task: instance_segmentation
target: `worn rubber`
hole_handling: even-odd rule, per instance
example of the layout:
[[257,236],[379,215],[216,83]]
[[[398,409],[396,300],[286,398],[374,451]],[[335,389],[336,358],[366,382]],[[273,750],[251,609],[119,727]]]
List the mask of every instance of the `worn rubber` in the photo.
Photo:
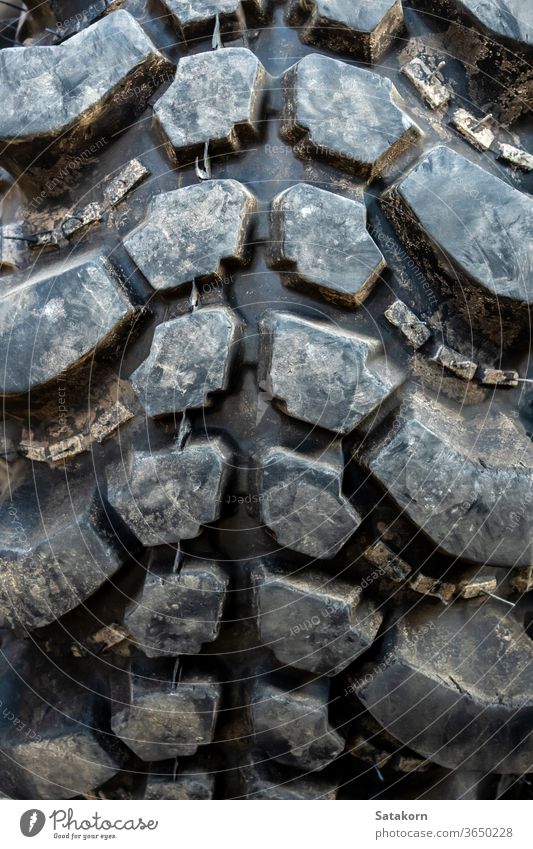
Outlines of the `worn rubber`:
[[528,387],[533,268],[530,100],[533,14],[527,2],[443,2],[211,0],[95,3],[85,18],[82,3],[36,2],[0,43],[0,277],[0,349],[3,414],[0,450],[0,793],[15,798],[188,799],[531,798],[527,774],[533,771],[533,447],[533,395]]

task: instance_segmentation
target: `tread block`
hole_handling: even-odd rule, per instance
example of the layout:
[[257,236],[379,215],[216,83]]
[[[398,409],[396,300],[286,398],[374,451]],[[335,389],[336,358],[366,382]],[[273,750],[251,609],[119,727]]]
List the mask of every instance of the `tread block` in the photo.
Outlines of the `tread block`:
[[505,605],[486,601],[473,616],[471,604],[457,601],[435,617],[433,608],[420,603],[387,632],[382,648],[368,675],[360,674],[353,684],[358,697],[383,727],[396,738],[420,754],[447,768],[521,774],[533,770],[531,729],[533,718],[533,643]]
[[337,674],[351,663],[371,645],[380,627],[383,617],[374,603],[362,598],[361,588],[342,580],[332,579],[326,572],[306,571],[304,577],[269,573],[265,569],[262,582],[257,589],[259,626],[262,641],[274,654],[281,663],[321,675],[331,676]]
[[60,669],[56,657],[48,658],[43,647],[37,648],[27,640],[21,640],[14,652],[14,643],[7,647],[7,656],[2,657],[0,673],[0,698],[3,708],[0,724],[0,792],[14,799],[68,799],[93,792],[96,788],[113,777],[124,766],[128,751],[108,730],[109,703],[98,692],[93,675],[83,661],[62,658]]
[[170,656],[200,653],[203,644],[214,641],[219,634],[226,593],[228,586],[228,577],[216,562],[185,559],[179,573],[163,574],[148,573],[139,602],[126,613],[124,624],[144,654],[149,657]]
[[479,301],[512,305],[515,315],[533,302],[533,254],[530,249],[533,232],[533,204],[532,199],[445,146],[437,146],[384,196],[384,208],[408,249],[416,258],[421,259],[421,251],[426,251],[430,258],[425,267],[429,276],[438,281],[443,274],[454,289],[462,293],[464,289]]
[[120,765],[102,745],[98,737],[80,730],[77,724],[73,723],[73,728],[62,728],[58,736],[53,734],[41,740],[20,743],[11,748],[11,757],[25,770],[34,774],[31,791],[28,798],[51,799],[68,799],[93,790],[114,776],[120,769]]
[[41,153],[43,165],[48,165],[65,154],[89,149],[91,144],[131,123],[132,115],[144,108],[163,71],[172,67],[154,45],[136,20],[125,10],[117,10],[60,45],[5,49],[0,52],[0,99],[4,107],[0,119],[0,147],[5,150],[1,158],[8,168],[18,175],[34,163]]
[[20,395],[48,383],[70,369],[80,365],[96,352],[100,352],[116,343],[126,327],[130,326],[141,311],[131,301],[127,291],[111,264],[104,257],[95,256],[80,263],[61,265],[35,275],[25,282],[18,275],[5,279],[5,293],[0,299],[0,358],[4,364],[0,389],[3,395]]
[[111,724],[112,730],[128,747],[144,761],[155,761],[182,756],[193,756],[199,747],[212,742],[221,696],[221,687],[212,675],[186,671],[180,681],[174,683],[131,675],[129,701],[122,703],[115,701]]
[[391,46],[395,37],[405,28],[401,0],[374,0],[370,3],[366,0],[305,0],[293,0],[289,16],[290,23],[303,22],[301,37],[304,42],[326,47],[337,52],[345,53],[365,62],[377,62]]
[[270,683],[264,683],[256,687],[251,702],[250,710],[253,729],[257,745],[266,751],[269,757],[281,764],[303,770],[322,770],[344,750],[344,739],[329,725],[328,712],[329,684],[323,680],[286,691]]
[[362,519],[341,492],[341,471],[333,466],[282,448],[271,448],[262,458],[260,476],[260,502],[261,518],[266,527],[271,531],[280,545],[316,558],[330,559],[335,556],[359,525]]
[[256,206],[255,198],[244,186],[234,180],[211,180],[156,196],[151,200],[145,221],[124,239],[125,248],[153,288],[162,291],[176,292],[196,281],[210,280],[222,274],[224,260],[240,265],[246,264],[249,253],[247,243]]
[[362,303],[386,265],[383,255],[366,229],[366,210],[365,205],[304,183],[285,190],[274,199],[272,206],[272,244],[270,262],[274,267],[285,270],[284,281],[287,285],[303,288],[330,300],[355,307]]
[[161,416],[208,405],[210,393],[227,390],[231,364],[240,327],[233,311],[223,307],[201,309],[160,324],[156,328],[149,356],[130,376],[130,380],[148,415],[152,417]]
[[527,0],[501,0],[496,4],[474,0],[452,0],[452,4],[459,11],[464,11],[475,20],[480,27],[488,32],[509,41],[518,48],[526,46],[533,47],[533,10]]
[[421,131],[402,109],[403,101],[390,80],[372,72],[317,54],[309,54],[287,71],[283,78],[285,107],[281,133],[294,147],[295,154],[300,157],[324,160],[344,170],[368,180],[378,177],[389,164],[412,143],[422,136]]
[[105,520],[104,511],[94,479],[85,479],[69,471],[67,482],[63,471],[56,472],[52,484],[34,469],[12,494],[12,500],[3,504],[0,513],[0,618],[7,627],[37,628],[50,623],[78,605],[99,588],[121,565],[125,555]]
[[159,762],[154,764],[152,770],[148,775],[147,781],[143,798],[147,800],[209,800],[213,799],[215,788],[215,771],[204,760],[200,755],[190,762],[181,760],[178,768],[175,760],[164,764]]
[[399,425],[390,440],[386,438],[372,450],[364,463],[413,523],[423,531],[436,546],[449,555],[487,565],[517,567],[530,565],[533,531],[524,506],[533,495],[533,454],[529,440],[504,416],[484,420],[483,443],[487,448],[481,449],[478,432],[468,431],[463,423],[451,417],[445,409],[436,404],[431,408],[414,403],[398,421]]
[[160,0],[170,15],[176,27],[186,41],[210,35],[214,32],[217,19],[220,27],[220,32],[228,37],[240,38],[247,29],[247,15],[254,23],[262,20],[268,8],[269,0],[202,0],[192,3],[188,0]]
[[210,151],[238,151],[242,145],[259,137],[263,102],[263,93],[268,77],[266,71],[253,53],[246,48],[227,48],[180,58],[174,81],[154,106],[154,120],[167,144],[170,155],[179,161],[190,161],[196,154],[203,154],[206,144]]
[[107,471],[108,487],[108,500],[128,527],[145,546],[176,543],[180,540],[193,538],[199,535],[202,526],[213,522],[220,516],[222,497],[229,473],[230,453],[222,439],[217,437],[188,443],[184,448],[170,448],[157,451],[133,451],[125,458]]
[[533,11],[528,0],[498,0],[494,3],[487,0],[442,0],[416,0],[415,6],[423,10],[427,9],[434,14],[446,13],[448,19],[468,20],[472,27],[496,42],[511,48],[516,52],[527,53],[533,48]]
[[262,339],[259,376],[259,385],[278,401],[287,415],[342,434],[349,433],[368,416],[376,411],[403,381],[402,373],[388,361],[378,340],[351,332],[344,332],[327,324],[308,320],[288,313],[269,311],[259,323]]
[[246,759],[241,759],[239,767],[235,790],[235,798],[270,800],[335,800],[337,793],[337,784],[334,779],[322,775],[310,774],[302,774],[297,771],[283,767],[272,761],[257,763],[255,758],[249,755]]

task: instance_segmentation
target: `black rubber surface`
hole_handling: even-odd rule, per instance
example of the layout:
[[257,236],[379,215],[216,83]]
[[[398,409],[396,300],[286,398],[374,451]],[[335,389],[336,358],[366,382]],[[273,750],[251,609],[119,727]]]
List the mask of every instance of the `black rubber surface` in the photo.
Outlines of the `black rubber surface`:
[[[3,403],[0,485],[0,792],[14,798],[531,798],[527,774],[533,770],[533,569],[530,513],[533,500],[533,392],[529,389],[532,246],[531,93],[531,13],[526,4],[505,2],[505,33],[473,15],[471,3],[448,0],[437,11],[417,2],[336,3],[198,2],[194,21],[181,1],[105,3],[93,23],[77,5],[51,0],[0,34],[0,204],[0,345]],[[417,57],[450,98],[432,110],[404,70]]]

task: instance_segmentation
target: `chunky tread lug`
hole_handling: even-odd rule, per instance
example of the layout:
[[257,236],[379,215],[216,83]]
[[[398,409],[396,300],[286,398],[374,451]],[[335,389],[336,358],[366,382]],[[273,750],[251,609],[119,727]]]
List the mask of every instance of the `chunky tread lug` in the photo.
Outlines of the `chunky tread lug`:
[[0,561],[2,569],[0,587],[0,616],[3,626],[34,629],[50,623],[81,603],[117,571],[126,558],[127,548],[123,548],[108,518],[106,506],[101,499],[98,485],[93,479],[70,473],[67,479],[59,469],[54,475],[53,488],[45,498],[42,491],[43,476],[38,472],[21,481],[1,516],[0,525]]
[[[356,684],[355,692],[369,710],[391,734],[421,754],[448,768],[519,774],[531,770],[532,642],[517,622],[508,619],[504,604],[484,601],[480,615],[473,617],[470,608],[463,602],[449,607],[435,623],[430,609],[420,604],[414,614],[407,614],[386,637],[376,664],[376,674],[366,677]],[[467,659],[470,652],[475,652],[475,664],[468,664]]]
[[363,599],[361,590],[345,581],[330,578],[326,572],[306,570],[305,576],[288,576],[283,572],[278,573],[262,568],[256,591],[259,627],[262,642],[272,651],[280,663],[324,676],[334,676],[355,661],[373,642],[384,618],[373,601]]
[[2,384],[0,390],[3,395],[20,395],[50,383],[90,358],[97,350],[119,345],[121,332],[131,326],[139,311],[115,269],[104,257],[96,256],[80,263],[39,274],[25,282],[17,278],[7,278],[6,290],[0,302],[0,354],[4,363]]
[[147,679],[144,675],[136,674],[134,667],[124,673],[128,680],[118,682],[113,693],[114,709],[111,721],[112,731],[143,761],[155,761],[194,755],[199,747],[210,743],[212,739],[221,697],[221,687],[212,674],[193,670],[185,671],[178,682],[165,677],[165,669],[161,670],[161,679]]
[[390,48],[396,36],[403,33],[404,23],[401,0],[376,0],[372,5],[362,0],[297,0],[292,0],[288,17],[292,24],[301,26],[301,39],[307,43],[352,56],[357,59],[370,63],[380,60]]
[[344,740],[330,725],[328,717],[328,697],[329,689],[325,680],[293,689],[289,692],[271,683],[264,683],[256,687],[251,695],[250,710],[252,729],[258,745],[275,761],[286,766],[312,771],[321,771],[344,750]]
[[162,416],[205,406],[209,403],[208,394],[228,389],[230,369],[240,328],[238,320],[232,312],[225,308],[213,307],[199,310],[159,325],[156,329],[149,357],[129,377],[148,415],[152,417]]
[[281,131],[283,135],[293,146],[297,156],[325,160],[344,170],[368,180],[378,177],[387,165],[421,137],[421,131],[402,109],[402,101],[396,89],[389,80],[370,71],[316,53],[303,58],[285,74],[283,81],[285,93],[284,119]]
[[130,634],[144,654],[150,657],[188,655],[200,654],[202,645],[214,641],[220,633],[221,621],[229,583],[227,573],[215,562],[191,560],[187,559],[181,564],[178,572],[165,573],[153,571],[146,576],[140,599],[125,614],[124,622]]
[[242,38],[248,26],[265,21],[270,4],[270,0],[202,0],[192,3],[187,0],[160,0],[171,19],[173,25],[186,42],[192,43],[200,37],[212,37],[218,22],[220,36],[231,38]]
[[341,491],[341,479],[340,470],[328,464],[279,448],[273,448],[263,457],[261,462],[260,505],[262,520],[281,546],[315,557],[326,559],[334,557],[360,524],[361,518]]
[[124,239],[126,250],[152,286],[159,291],[178,291],[196,281],[207,281],[221,275],[224,260],[245,265],[247,258],[247,245],[255,204],[253,196],[245,187],[233,180],[214,180],[157,196],[151,203],[146,221]]
[[174,799],[530,798],[532,703],[533,542],[530,529],[533,418],[529,360],[532,178],[526,104],[531,95],[530,11],[521,0],[484,4],[461,0],[374,1],[164,0],[120,10],[103,0],[84,12],[82,0],[33,3],[13,37],[17,48],[0,48],[0,205],[0,355],[3,365],[0,444],[0,795],[24,799]]
[[325,299],[358,308],[367,296],[386,265],[383,255],[366,229],[366,206],[306,184],[298,184],[287,189],[272,201],[272,249],[270,259],[271,266],[285,272],[284,281],[287,285],[317,292]]
[[221,503],[228,474],[229,450],[220,438],[189,443],[183,448],[166,449],[158,452],[134,451],[110,469],[108,477],[108,501],[129,529],[136,535],[144,546],[159,545],[196,537],[201,531],[201,526],[215,521],[220,514]]
[[237,151],[245,143],[258,137],[260,133],[260,119],[263,102],[263,94],[268,82],[266,71],[251,51],[245,48],[227,48],[216,52],[204,53],[184,58],[180,61],[173,83],[154,105],[154,119],[165,141],[171,157],[178,161],[187,160],[208,148],[212,151],[223,150]]
[[453,295],[468,321],[476,326],[480,324],[499,341],[504,327],[507,343],[512,342],[520,328],[528,329],[532,296],[530,289],[532,259],[529,246],[533,231],[533,204],[531,199],[446,146],[437,146],[406,176],[402,178],[382,199],[384,210],[394,224],[408,250],[421,260],[428,277],[443,285],[444,291]]
[[[136,111],[142,111],[159,78],[170,71],[172,66],[156,48],[135,18],[125,11],[119,10],[57,46],[32,46],[22,51],[15,48],[0,51],[0,74],[3,107],[0,125],[0,141],[3,163],[18,176],[29,168],[33,177],[37,173],[43,176],[43,169],[70,154],[84,152],[94,144],[93,154],[101,141],[130,123]],[[84,55],[84,61],[80,63],[79,56]]]
[[381,343],[376,339],[349,332],[343,332],[332,326],[298,317],[288,313],[268,313],[261,323],[263,346],[260,368],[260,385],[280,403],[288,415],[342,434],[348,433],[376,410],[403,381],[402,373],[385,359]]

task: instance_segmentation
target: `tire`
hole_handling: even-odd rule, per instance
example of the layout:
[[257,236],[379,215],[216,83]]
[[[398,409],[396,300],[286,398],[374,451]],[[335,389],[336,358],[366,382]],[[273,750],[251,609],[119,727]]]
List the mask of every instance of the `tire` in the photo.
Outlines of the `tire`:
[[0,50],[0,188],[2,192],[0,340],[3,406],[0,533],[0,793],[16,799],[114,798],[189,799],[530,798],[528,775],[533,769],[533,533],[529,517],[533,495],[533,396],[529,388],[533,159],[524,148],[531,95],[531,21],[480,11],[468,0],[338,4],[337,19],[317,0],[216,2],[196,15],[176,0],[139,12],[141,4],[94,3],[89,16],[58,2],[32,4],[19,35],[25,46]]

